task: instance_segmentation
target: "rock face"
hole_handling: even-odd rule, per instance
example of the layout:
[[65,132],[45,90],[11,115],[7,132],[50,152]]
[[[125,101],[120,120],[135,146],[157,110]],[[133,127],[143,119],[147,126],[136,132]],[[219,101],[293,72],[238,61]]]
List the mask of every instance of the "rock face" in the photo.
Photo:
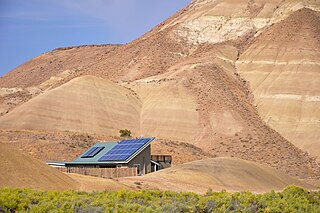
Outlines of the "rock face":
[[178,35],[185,38],[192,43],[217,43],[239,38],[247,34],[255,33],[266,27],[285,19],[293,11],[303,8],[310,8],[314,10],[319,10],[319,2],[310,0],[309,1],[275,0],[268,1],[264,0],[226,0],[222,1],[216,0],[202,0],[198,1],[194,1],[189,6],[189,10],[185,13],[173,20],[161,29],[179,24],[173,32]]
[[[32,97],[18,103],[0,118],[0,128],[5,129],[27,129],[51,131],[64,130],[114,136],[118,134],[119,129],[130,128],[135,136],[154,136],[165,141],[158,149],[167,150],[168,154],[181,157],[178,146],[186,146],[206,155],[197,156],[197,160],[209,156],[223,156],[236,157],[269,165],[291,175],[302,178],[319,177],[319,168],[314,159],[290,143],[294,142],[299,147],[318,157],[318,153],[310,151],[316,148],[319,129],[319,86],[319,78],[317,74],[319,57],[319,1],[310,0],[306,1],[255,1],[213,0],[211,1],[194,1],[188,6],[138,39],[128,44],[119,46],[90,46],[59,49],[39,56],[0,78],[0,87],[6,87],[5,91],[37,91]],[[271,129],[261,118],[277,130]],[[7,93],[3,97],[10,99]]]

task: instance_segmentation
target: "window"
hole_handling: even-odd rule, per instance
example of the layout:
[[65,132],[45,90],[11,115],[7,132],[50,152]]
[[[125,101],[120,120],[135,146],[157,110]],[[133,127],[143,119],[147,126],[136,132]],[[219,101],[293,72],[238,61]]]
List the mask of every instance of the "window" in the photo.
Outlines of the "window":
[[92,158],[96,155],[105,148],[103,147],[93,147],[90,149],[85,153],[80,157],[82,158]]

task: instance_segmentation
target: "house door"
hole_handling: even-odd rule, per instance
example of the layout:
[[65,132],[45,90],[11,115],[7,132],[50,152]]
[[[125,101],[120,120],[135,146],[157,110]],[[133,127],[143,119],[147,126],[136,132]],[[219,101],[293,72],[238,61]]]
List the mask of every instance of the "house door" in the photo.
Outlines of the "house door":
[[137,169],[137,173],[140,177],[141,173],[141,165],[139,164],[134,164],[134,167],[138,168]]
[[143,163],[142,174],[146,174],[147,172],[146,173],[145,162],[145,157],[143,157]]

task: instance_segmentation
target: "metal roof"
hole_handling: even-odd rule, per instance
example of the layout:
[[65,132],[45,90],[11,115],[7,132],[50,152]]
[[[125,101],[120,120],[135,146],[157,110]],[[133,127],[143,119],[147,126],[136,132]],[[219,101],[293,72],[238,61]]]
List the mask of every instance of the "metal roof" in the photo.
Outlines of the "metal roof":
[[[85,162],[87,163],[98,162],[98,161],[105,153],[111,149],[116,145],[117,145],[117,142],[100,142],[98,143],[97,143],[92,146],[81,155],[74,160],[73,162],[79,162],[83,163]],[[96,155],[94,157],[90,158],[82,158],[82,157],[86,152],[95,147],[104,147],[104,149]]]

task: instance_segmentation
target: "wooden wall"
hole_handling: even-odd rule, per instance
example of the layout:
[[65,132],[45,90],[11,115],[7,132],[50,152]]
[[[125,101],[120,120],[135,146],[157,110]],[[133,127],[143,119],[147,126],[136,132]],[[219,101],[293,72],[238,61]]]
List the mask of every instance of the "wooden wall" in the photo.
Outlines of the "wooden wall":
[[137,168],[92,168],[84,167],[86,168],[74,167],[57,167],[55,168],[63,172],[70,173],[75,173],[83,175],[87,175],[92,176],[104,178],[117,178],[122,177],[137,176]]

